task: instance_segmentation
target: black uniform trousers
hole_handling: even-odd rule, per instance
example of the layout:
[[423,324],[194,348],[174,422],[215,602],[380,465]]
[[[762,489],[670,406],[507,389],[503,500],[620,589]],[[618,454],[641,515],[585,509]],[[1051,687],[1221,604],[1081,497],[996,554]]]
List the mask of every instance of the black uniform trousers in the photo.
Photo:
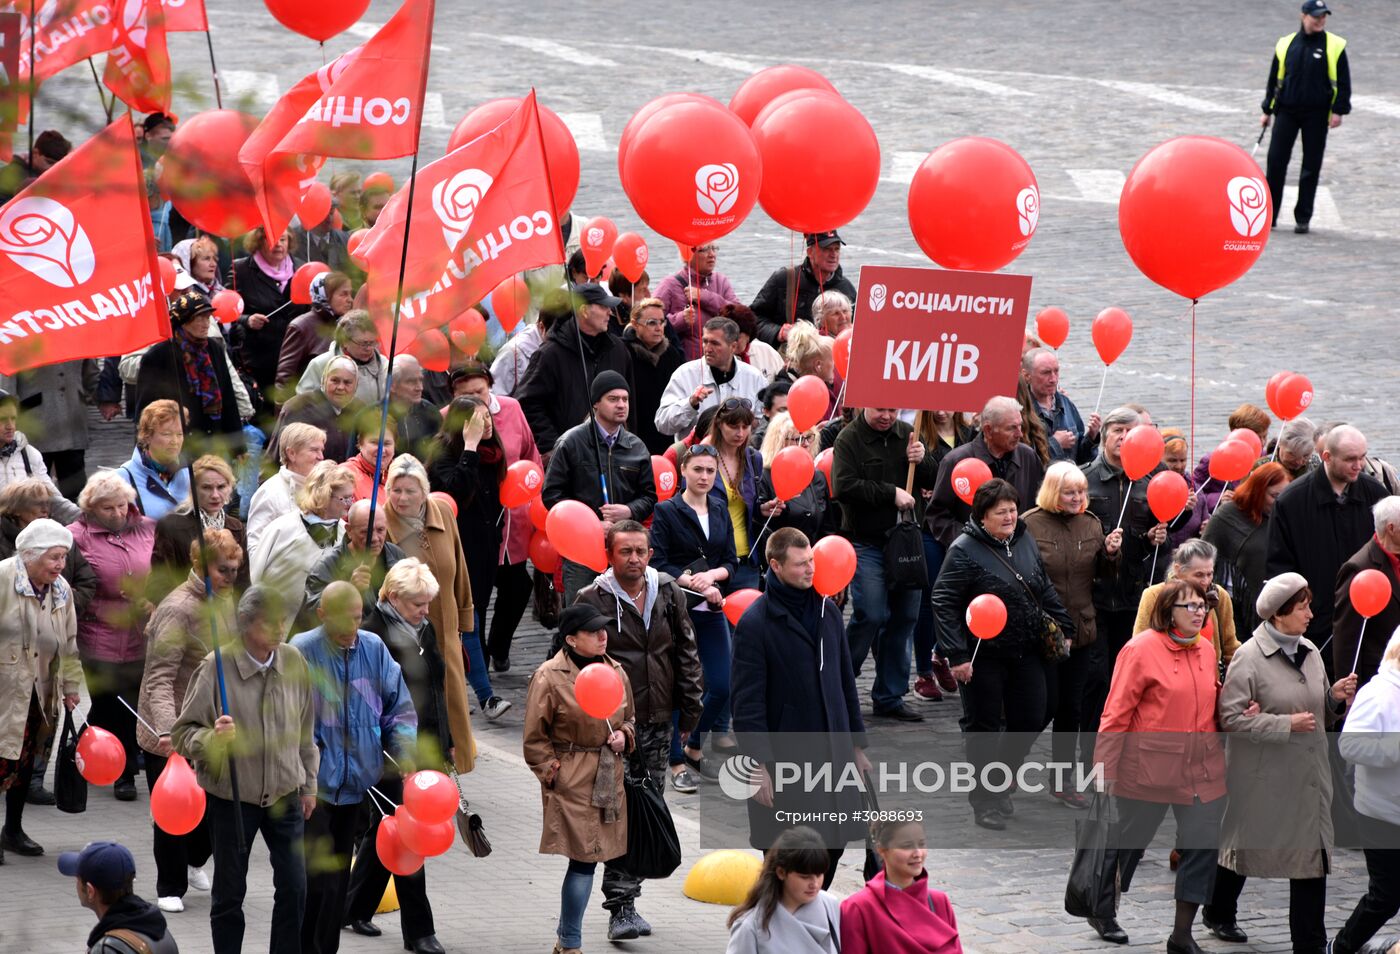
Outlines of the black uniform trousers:
[[1273,130],[1267,158],[1267,177],[1272,197],[1274,224],[1278,221],[1288,168],[1294,144],[1300,132],[1302,136],[1302,155],[1297,202],[1294,209],[1295,223],[1308,224],[1313,214],[1315,196],[1325,149],[1330,111],[1328,108],[1291,108],[1283,107],[1276,110],[1273,117]]

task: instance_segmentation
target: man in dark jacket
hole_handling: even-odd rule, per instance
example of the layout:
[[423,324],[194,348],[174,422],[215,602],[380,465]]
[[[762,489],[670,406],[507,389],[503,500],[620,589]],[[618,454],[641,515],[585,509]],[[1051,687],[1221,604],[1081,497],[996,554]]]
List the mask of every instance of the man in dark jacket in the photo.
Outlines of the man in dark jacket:
[[[889,589],[885,578],[884,547],[888,533],[907,513],[917,522],[918,490],[933,489],[938,470],[908,423],[898,420],[896,408],[864,408],[836,439],[832,468],[835,496],[843,503],[843,533],[854,545],[858,567],[850,588],[853,612],[848,634],[852,663],[858,671],[870,651],[875,650],[877,670],[872,692],[873,714],[905,721],[923,721],[919,714],[905,706],[903,698],[908,691],[912,638],[919,613],[920,589]],[[907,478],[913,464],[912,484]]]
[[[864,751],[866,740],[850,653],[843,633],[840,608],[812,590],[815,562],[809,540],[798,530],[784,527],[771,536],[765,550],[769,568],[765,592],[745,611],[735,631],[732,670],[732,723],[742,752],[762,765],[756,794],[747,799],[751,846],[764,851],[791,823],[776,820],[777,811],[816,813],[818,818],[849,817],[860,808],[860,794],[849,786],[805,791],[799,783],[774,790],[775,762],[811,763],[814,768],[830,764],[833,778],[840,778],[852,763],[861,773],[871,770]],[[830,858],[825,884],[829,888],[845,844],[863,835],[863,824],[825,820],[807,823],[824,837]]]
[[660,433],[654,420],[664,391],[672,376],[684,361],[682,351],[666,336],[667,323],[662,302],[656,298],[646,298],[634,303],[628,327],[623,332],[622,339],[631,351],[634,379],[636,387],[636,421],[637,433],[652,455],[661,455],[673,442],[671,436]]
[[619,299],[608,294],[601,285],[590,283],[573,287],[577,303],[575,314],[552,327],[548,337],[535,353],[516,394],[542,455],[550,453],[563,433],[588,417],[591,404],[589,385],[601,371],[611,370],[621,374],[632,391],[633,365],[629,349],[620,339],[607,331],[611,310],[621,303]]
[[840,264],[840,249],[844,242],[836,231],[805,234],[806,256],[800,266],[780,268],[771,274],[750,306],[758,321],[759,338],[775,348],[781,348],[794,321],[812,321],[812,304],[820,293],[830,290],[841,292],[854,302],[856,298],[856,288],[843,273]]
[[[1400,496],[1388,496],[1372,507],[1375,533],[1342,567],[1337,576],[1335,592],[1335,626],[1332,650],[1333,672],[1341,674],[1358,673],[1358,689],[1376,675],[1385,649],[1391,636],[1400,626]],[[1356,575],[1365,570],[1376,570],[1386,577],[1390,585],[1390,597],[1383,609],[1366,623],[1348,598],[1350,586]],[[1363,621],[1366,627],[1363,641],[1362,634]]]
[[129,954],[143,943],[150,954],[178,954],[178,948],[164,917],[157,907],[133,893],[135,870],[134,858],[125,846],[114,842],[91,842],[79,852],[65,852],[58,857],[57,866],[61,874],[76,878],[80,904],[96,913],[99,921],[87,938],[89,954]]
[[[624,667],[632,689],[636,715],[636,744],[626,766],[633,779],[649,776],[659,792],[664,792],[672,733],[672,712],[679,711],[679,730],[684,737],[697,726],[702,709],[702,672],[685,598],[674,578],[649,566],[651,550],[647,529],[632,519],[614,523],[604,538],[611,567],[578,593],[576,603],[596,608],[607,620],[609,655]],[[640,937],[651,934],[651,928],[634,910],[642,881],[609,862],[605,867],[603,883],[604,908],[610,911],[610,938],[615,924],[628,923],[636,927]]]
[[329,584],[336,581],[349,581],[361,595],[363,605],[373,606],[377,600],[377,594],[389,569],[405,556],[403,550],[387,541],[387,520],[384,506],[375,507],[374,531],[366,545],[367,530],[369,523],[369,501],[363,498],[352,505],[345,519],[346,532],[341,542],[325,551],[312,567],[306,579],[304,601],[293,632],[298,633],[318,626],[317,613],[322,593]]

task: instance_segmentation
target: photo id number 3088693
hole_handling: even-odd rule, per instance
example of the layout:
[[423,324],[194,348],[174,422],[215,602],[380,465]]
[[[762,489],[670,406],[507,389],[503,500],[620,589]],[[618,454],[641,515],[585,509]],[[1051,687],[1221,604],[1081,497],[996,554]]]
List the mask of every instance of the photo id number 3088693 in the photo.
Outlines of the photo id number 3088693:
[[852,820],[866,822],[923,822],[923,810],[914,810],[859,810],[851,813]]

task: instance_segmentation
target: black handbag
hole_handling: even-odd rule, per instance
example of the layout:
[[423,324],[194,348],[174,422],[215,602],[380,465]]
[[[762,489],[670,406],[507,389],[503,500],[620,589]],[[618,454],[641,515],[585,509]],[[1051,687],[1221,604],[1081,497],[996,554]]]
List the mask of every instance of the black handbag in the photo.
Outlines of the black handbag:
[[72,814],[82,813],[86,810],[88,790],[86,781],[81,774],[76,763],[77,741],[80,733],[75,730],[71,711],[65,711],[65,718],[58,748],[55,770],[54,793],[56,806],[59,811]]
[[886,587],[893,590],[925,590],[929,584],[922,532],[911,514],[908,522],[902,520],[906,512],[900,512],[895,525],[888,532],[883,554]]
[[1116,917],[1119,890],[1118,862],[1116,849],[1110,847],[1111,833],[1117,821],[1116,807],[1108,793],[1095,793],[1085,818],[1076,822],[1076,848],[1067,884],[1064,903],[1066,912],[1074,917],[1104,919]]
[[647,879],[667,878],[680,866],[682,858],[678,835],[668,807],[662,795],[648,776],[635,778],[629,773],[624,773],[624,790],[627,806],[628,825],[626,854],[614,862],[616,866],[638,878]]
[[989,549],[1012,573],[1025,590],[1037,609],[1039,622],[1037,643],[1044,658],[1052,662],[1059,662],[1069,658],[1071,650],[1070,640],[1065,636],[1059,621],[1044,611],[1038,598],[1020,572],[994,548]]
[[537,622],[545,629],[555,629],[559,623],[559,618],[562,611],[562,595],[554,588],[552,575],[538,569],[534,570],[532,601],[532,614]]
[[482,858],[491,855],[492,846],[484,830],[484,824],[479,814],[470,810],[469,803],[462,789],[461,781],[454,767],[450,767],[451,774],[459,794],[459,810],[456,817],[457,826],[464,845],[474,857]]

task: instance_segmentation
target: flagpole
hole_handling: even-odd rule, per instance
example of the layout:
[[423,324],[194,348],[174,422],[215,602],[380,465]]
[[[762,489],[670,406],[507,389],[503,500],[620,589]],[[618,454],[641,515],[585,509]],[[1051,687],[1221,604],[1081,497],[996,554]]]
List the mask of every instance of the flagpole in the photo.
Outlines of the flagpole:
[[212,42],[212,35],[208,28],[207,17],[206,12],[206,28],[205,32],[211,66],[211,70],[217,108],[222,109],[222,101],[220,80]]
[[32,169],[34,145],[34,131],[36,108],[35,44],[35,19],[36,15],[35,6],[36,0],[30,0],[30,16],[29,20],[30,34],[29,63],[30,67],[29,82],[29,113],[28,138],[29,154],[27,159]]
[[111,106],[109,104],[106,95],[104,94],[101,81],[98,75],[91,57],[87,59],[95,83],[106,114],[108,125],[112,120],[112,115],[115,102],[115,95]]

